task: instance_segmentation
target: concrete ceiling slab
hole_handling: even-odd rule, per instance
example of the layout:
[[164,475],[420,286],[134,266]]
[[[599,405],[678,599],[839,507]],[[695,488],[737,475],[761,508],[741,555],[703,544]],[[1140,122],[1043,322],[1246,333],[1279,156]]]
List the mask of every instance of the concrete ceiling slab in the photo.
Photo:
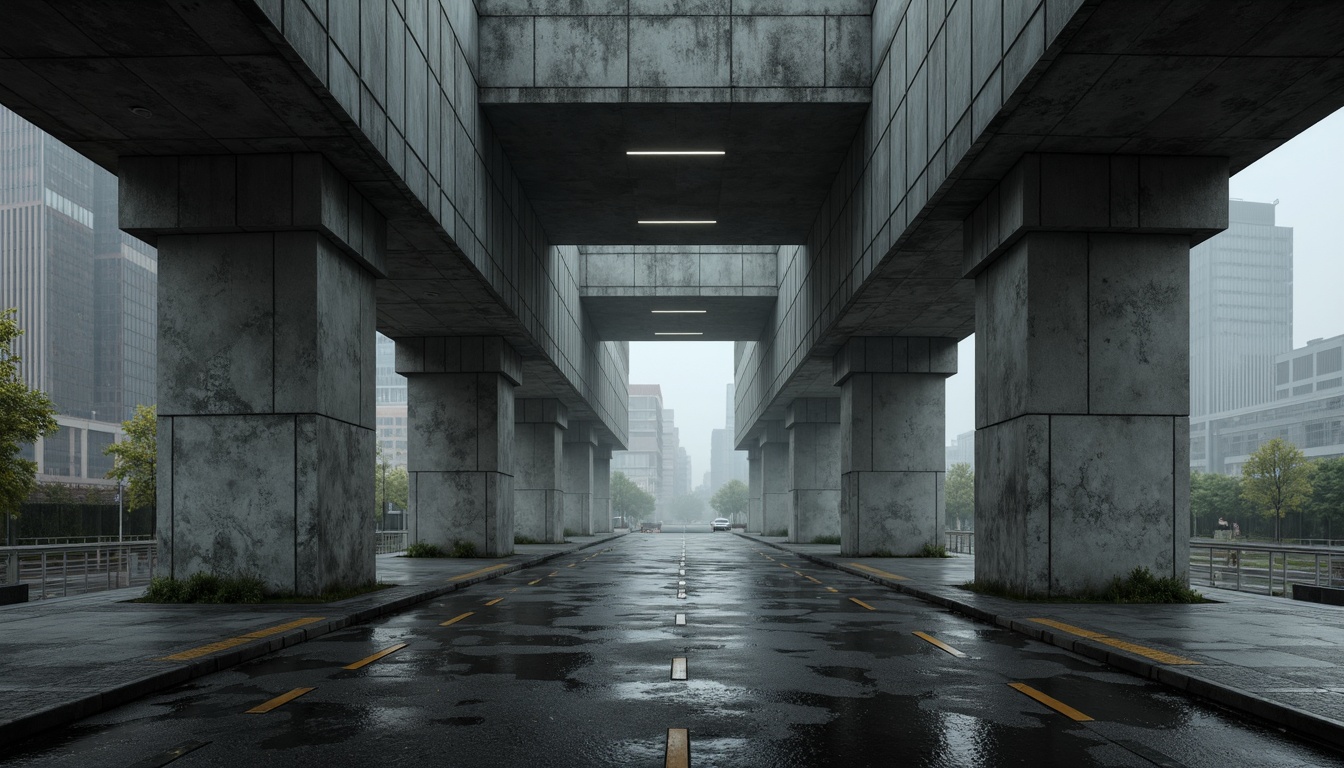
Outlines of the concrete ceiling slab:
[[[486,104],[482,107],[552,242],[589,245],[644,244],[728,245],[803,242],[866,114],[868,103],[743,104],[739,103],[617,104]],[[727,153],[720,157],[629,157],[627,149],[719,149]],[[710,226],[640,226],[640,219],[690,219],[718,221]]]
[[[756,341],[773,316],[776,299],[772,296],[584,296],[581,302],[599,338],[618,341]],[[704,314],[661,314],[669,310],[704,310]],[[659,336],[658,333],[701,333],[699,336]]]

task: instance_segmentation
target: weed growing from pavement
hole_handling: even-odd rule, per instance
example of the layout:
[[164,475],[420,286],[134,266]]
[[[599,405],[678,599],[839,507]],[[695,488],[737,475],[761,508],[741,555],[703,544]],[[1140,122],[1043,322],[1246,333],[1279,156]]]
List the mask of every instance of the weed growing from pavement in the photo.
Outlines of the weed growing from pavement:
[[393,585],[379,583],[347,588],[329,589],[318,595],[300,596],[290,592],[270,592],[261,578],[250,575],[221,576],[201,571],[186,579],[159,577],[152,580],[144,595],[134,602],[153,603],[199,604],[253,604],[324,603],[339,601],[387,588]]
[[841,543],[841,538],[837,535],[821,535],[813,538],[812,543],[816,544],[837,545]]
[[978,594],[1028,602],[1090,603],[1148,604],[1191,604],[1216,602],[1206,598],[1175,577],[1157,577],[1144,567],[1137,567],[1125,578],[1116,577],[1102,589],[1091,589],[1074,596],[1052,596],[1024,593],[1013,590],[999,582],[967,582],[960,587]]

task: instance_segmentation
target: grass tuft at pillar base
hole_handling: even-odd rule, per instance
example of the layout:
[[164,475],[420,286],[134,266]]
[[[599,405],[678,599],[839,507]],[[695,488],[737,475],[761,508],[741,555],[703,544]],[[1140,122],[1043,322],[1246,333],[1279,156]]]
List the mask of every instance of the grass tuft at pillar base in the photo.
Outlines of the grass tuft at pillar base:
[[994,582],[967,582],[960,587],[977,594],[1027,602],[1142,604],[1193,604],[1214,602],[1175,577],[1158,577],[1145,567],[1137,567],[1125,578],[1115,577],[1105,588],[1086,590],[1076,595],[1058,596],[1025,593],[1010,589],[1005,584]]

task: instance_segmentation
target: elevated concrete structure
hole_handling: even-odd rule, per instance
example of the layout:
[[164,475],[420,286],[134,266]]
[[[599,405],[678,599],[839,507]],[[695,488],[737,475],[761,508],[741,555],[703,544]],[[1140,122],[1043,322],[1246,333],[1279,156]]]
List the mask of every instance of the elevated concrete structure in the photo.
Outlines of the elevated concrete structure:
[[558,400],[546,398],[519,399],[515,412],[514,488],[515,533],[537,542],[556,543],[563,541],[566,516],[564,485],[565,468],[564,435],[569,424],[567,411]]
[[[595,473],[597,464],[598,443],[591,425],[582,422],[570,423],[563,435],[563,470],[562,485],[564,514],[563,528],[581,536],[591,535],[598,527],[596,519]],[[610,500],[608,491],[602,500]]]
[[[514,457],[500,436],[515,426],[509,398],[552,400],[609,446],[627,444],[627,342],[669,328],[736,340],[736,446],[757,449],[762,529],[789,527],[786,438],[779,426],[797,399],[847,399],[851,447],[865,422],[919,434],[895,448],[876,442],[871,469],[852,453],[841,532],[848,551],[909,550],[938,530],[918,523],[937,510],[940,460],[925,466],[924,448],[941,417],[941,371],[834,371],[854,338],[919,339],[941,349],[979,329],[987,365],[1012,386],[980,394],[982,488],[1015,489],[979,520],[997,531],[980,544],[989,578],[1026,590],[1076,592],[1093,573],[1075,556],[1040,558],[1075,546],[1038,521],[1086,527],[1092,546],[1108,552],[1142,526],[1139,554],[1111,557],[1103,570],[1167,562],[1160,553],[1178,539],[1184,488],[1163,466],[1179,464],[1185,408],[1167,403],[1186,356],[1166,323],[1185,287],[1167,274],[1186,248],[1223,226],[1202,203],[1225,192],[1226,177],[1344,104],[1344,7],[1330,0],[1272,0],[1235,6],[1102,0],[707,2],[688,7],[579,0],[562,8],[524,0],[328,3],[287,0],[111,5],[93,0],[17,0],[0,32],[0,101],[129,181],[123,226],[188,255],[164,270],[161,398],[165,398],[165,545],[189,528],[168,572],[271,561],[267,543],[229,532],[252,525],[247,501],[223,502],[218,457],[204,459],[197,429],[261,446],[247,458],[317,451],[292,471],[268,461],[267,495],[323,477],[315,501],[294,501],[293,531],[327,520],[314,558],[299,557],[294,589],[365,578],[355,537],[367,484],[358,470],[365,419],[360,328],[371,325],[411,349],[429,339],[486,337],[502,351],[493,369],[424,369],[410,409],[428,426],[438,412],[499,428],[471,438],[476,463],[458,462],[425,425],[415,482],[474,477],[488,486],[474,512],[420,486],[426,535],[468,537],[493,554],[511,547]],[[288,290],[293,278],[259,257],[294,246],[314,265],[299,301],[266,303],[265,284]],[[1042,463],[1015,447],[1027,443],[1052,453],[1091,453],[1109,475]],[[1085,344],[1107,374],[1046,383]],[[682,148],[688,140],[727,154],[709,157],[628,156],[626,150]],[[655,320],[652,308],[706,308],[703,319]],[[319,366],[292,366],[278,354],[303,338],[301,354]],[[1041,269],[1068,251],[1087,274]],[[298,418],[341,432],[346,436],[321,443]],[[640,225],[647,219],[714,220],[714,226]],[[295,437],[251,431],[289,418]],[[214,282],[241,298],[212,308]],[[1042,419],[1053,425],[1044,444],[1026,426]],[[1047,298],[1087,286],[1085,303]],[[1094,519],[1131,521],[1114,529],[1085,523]],[[270,501],[248,490],[253,509]]]

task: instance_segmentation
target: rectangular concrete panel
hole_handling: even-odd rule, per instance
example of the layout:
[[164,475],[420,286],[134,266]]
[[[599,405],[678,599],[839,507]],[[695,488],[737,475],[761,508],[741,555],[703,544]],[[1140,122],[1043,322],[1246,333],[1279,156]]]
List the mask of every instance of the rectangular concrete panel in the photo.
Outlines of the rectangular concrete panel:
[[629,64],[628,26],[626,18],[591,16],[559,17],[542,16],[535,19],[535,85],[542,87],[624,87],[628,85]]
[[730,17],[709,15],[630,17],[630,86],[635,87],[726,87],[730,85],[730,53],[732,46],[730,31]]

